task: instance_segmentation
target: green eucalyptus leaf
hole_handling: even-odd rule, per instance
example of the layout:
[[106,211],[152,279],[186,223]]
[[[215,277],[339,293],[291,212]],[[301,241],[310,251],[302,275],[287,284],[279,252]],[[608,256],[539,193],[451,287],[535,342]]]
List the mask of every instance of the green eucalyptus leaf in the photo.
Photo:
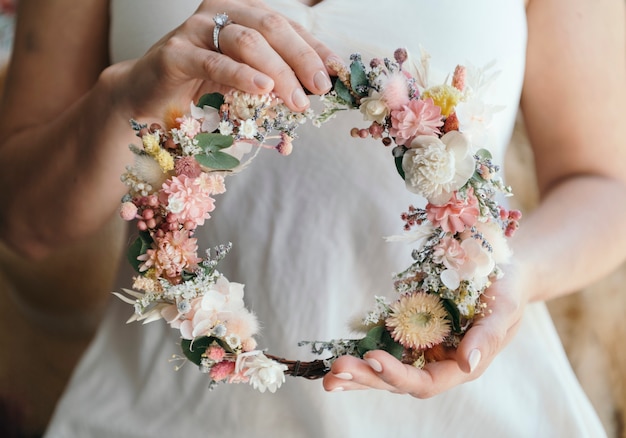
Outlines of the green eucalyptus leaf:
[[229,170],[236,167],[241,163],[238,159],[226,153],[218,151],[212,152],[210,151],[205,154],[201,154],[195,155],[195,158],[198,163],[203,166],[215,170]]
[[337,78],[335,80],[334,89],[337,94],[338,98],[343,101],[346,106],[354,107],[355,103],[355,99],[350,92],[343,82]]
[[458,334],[462,333],[461,323],[460,321],[461,317],[460,313],[456,304],[453,300],[449,299],[442,299],[442,303],[448,314],[450,322],[451,322],[453,331]]
[[206,94],[200,97],[196,106],[200,108],[207,106],[212,107],[218,110],[224,102],[224,98],[222,94],[218,93],[209,93],[211,94]]
[[135,270],[140,273],[139,268],[142,262],[136,259],[139,255],[145,254],[147,250],[151,247],[153,241],[150,235],[147,231],[141,231],[138,236],[128,249],[127,256],[128,261]]
[[363,63],[359,60],[360,61],[353,61],[350,66],[351,74],[350,80],[352,89],[361,97],[367,96],[368,92],[368,88],[369,84]]
[[198,141],[198,146],[206,152],[216,152],[222,149],[229,147],[233,144],[233,139],[231,136],[227,136],[216,133],[200,133],[194,138]]
[[361,357],[369,351],[376,350],[382,350],[386,351],[398,359],[401,359],[404,348],[393,339],[390,334],[384,326],[377,326],[371,329],[370,329],[366,336],[357,343],[357,351]]

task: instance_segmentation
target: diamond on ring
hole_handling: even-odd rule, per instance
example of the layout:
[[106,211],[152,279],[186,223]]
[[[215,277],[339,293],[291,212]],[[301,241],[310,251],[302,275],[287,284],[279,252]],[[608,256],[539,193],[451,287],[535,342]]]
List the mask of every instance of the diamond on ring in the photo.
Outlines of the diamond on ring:
[[222,53],[219,47],[219,34],[222,28],[229,24],[230,22],[226,13],[219,13],[214,16],[213,20],[215,25],[213,32],[213,40],[215,48],[218,53]]

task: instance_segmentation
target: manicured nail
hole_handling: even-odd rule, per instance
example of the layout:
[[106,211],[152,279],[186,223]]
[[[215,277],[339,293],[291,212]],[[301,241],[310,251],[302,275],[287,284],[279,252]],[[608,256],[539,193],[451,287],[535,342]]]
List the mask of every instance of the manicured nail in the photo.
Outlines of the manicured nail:
[[309,101],[304,92],[301,88],[297,88],[293,91],[292,96],[292,100],[295,105],[299,108],[304,108],[308,106],[309,102]]
[[330,79],[326,73],[327,72],[321,71],[319,71],[315,73],[314,77],[314,81],[315,87],[320,91],[324,91],[322,92],[328,91],[331,87],[332,85]]
[[351,380],[353,379],[353,375],[350,373],[346,372],[342,372],[334,375],[336,378],[344,380]]
[[365,360],[372,369],[376,372],[381,372],[382,370],[382,366],[379,361],[369,358],[365,358]]
[[254,76],[253,81],[256,86],[263,89],[271,89],[273,86],[273,80],[267,76],[259,74],[258,74]]
[[344,391],[344,388],[342,387],[337,387],[333,389],[329,392],[340,392]]
[[470,373],[471,373],[475,370],[481,359],[481,352],[477,349],[475,349],[471,351],[469,355],[468,360],[470,367]]

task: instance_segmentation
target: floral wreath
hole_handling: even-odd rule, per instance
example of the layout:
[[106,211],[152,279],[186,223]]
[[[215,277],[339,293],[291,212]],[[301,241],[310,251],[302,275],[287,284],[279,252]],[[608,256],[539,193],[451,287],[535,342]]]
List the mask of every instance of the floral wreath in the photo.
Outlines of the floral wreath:
[[[327,373],[333,361],[343,355],[363,356],[368,350],[383,349],[405,363],[419,367],[442,356],[442,351],[456,347],[476,316],[490,312],[483,296],[493,280],[503,275],[500,267],[511,256],[506,240],[517,228],[521,212],[506,209],[496,201],[497,193],[511,195],[510,188],[504,185],[487,149],[477,148],[495,107],[482,102],[480,92],[496,76],[483,70],[469,72],[465,66],[457,66],[449,83],[428,85],[429,56],[424,52],[418,64],[409,64],[406,49],[397,49],[392,59],[373,59],[367,67],[358,54],[352,55],[349,67],[336,62],[328,66],[337,73],[332,90],[321,98],[326,106],[321,114],[291,112],[276,95],[251,95],[239,91],[206,95],[191,105],[188,114],[170,112],[163,124],[145,125],[130,121],[143,146],[130,146],[136,157],[121,178],[128,188],[119,212],[124,220],[136,220],[139,235],[129,249],[128,258],[137,272],[132,289],[114,294],[135,308],[128,322],[164,320],[172,327],[180,330],[183,357],[197,365],[210,379],[209,388],[220,382],[249,382],[255,389],[274,392],[285,380],[285,374],[315,379]],[[413,264],[394,277],[395,301],[375,296],[375,307],[363,319],[363,338],[307,342],[315,353],[329,356],[312,362],[291,361],[260,351],[254,338],[260,327],[255,315],[243,305],[244,285],[230,281],[216,269],[231,247],[231,243],[208,250],[204,258],[198,256],[198,245],[194,233],[215,208],[214,196],[225,192],[225,177],[241,172],[262,147],[275,149],[284,156],[291,152],[297,126],[309,120],[317,126],[346,109],[359,109],[369,126],[350,130],[353,137],[380,139],[391,151],[396,168],[409,191],[427,199],[425,208],[410,207],[401,216],[406,234],[387,239],[411,241]],[[256,146],[257,150],[245,162],[242,157]]]

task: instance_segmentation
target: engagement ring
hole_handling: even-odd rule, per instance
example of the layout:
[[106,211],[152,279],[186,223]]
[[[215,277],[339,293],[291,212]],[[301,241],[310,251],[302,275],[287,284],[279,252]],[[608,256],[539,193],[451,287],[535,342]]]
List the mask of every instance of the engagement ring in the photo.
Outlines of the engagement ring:
[[215,26],[213,32],[213,40],[215,48],[218,53],[222,53],[219,47],[219,34],[222,28],[231,23],[228,18],[228,15],[225,13],[217,13],[213,19]]

